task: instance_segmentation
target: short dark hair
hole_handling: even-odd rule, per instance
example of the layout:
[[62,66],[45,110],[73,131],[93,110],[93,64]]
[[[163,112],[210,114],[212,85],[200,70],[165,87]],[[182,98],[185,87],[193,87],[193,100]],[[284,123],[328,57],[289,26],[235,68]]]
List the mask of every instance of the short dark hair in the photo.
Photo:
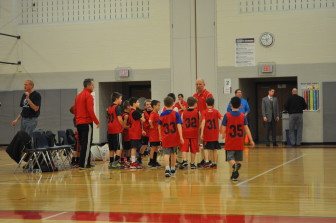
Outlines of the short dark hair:
[[135,104],[138,100],[139,99],[135,97],[131,97],[129,100],[130,105],[133,106],[133,104]]
[[235,92],[236,95],[238,91],[243,91],[240,89],[236,89]]
[[184,95],[181,93],[177,95],[180,96],[183,98],[184,98]]
[[92,80],[93,81],[95,80],[92,78],[88,78],[84,80],[83,83],[84,88],[88,87],[87,86],[92,84]]
[[121,93],[117,92],[113,92],[111,96],[112,103],[116,101],[116,99],[118,99],[123,95]]
[[153,100],[152,99],[151,104],[152,107],[158,104],[159,103],[161,102],[157,100]]
[[176,101],[176,97],[174,93],[169,93],[167,96],[171,97],[174,101],[175,102]]
[[126,99],[123,103],[123,109],[127,109],[128,106],[131,106],[129,101],[127,100]]
[[231,104],[233,108],[238,109],[240,107],[241,103],[241,99],[238,97],[232,97],[230,101],[230,105]]
[[195,97],[188,97],[187,99],[187,103],[189,107],[191,107],[195,105],[198,101]]
[[167,107],[172,107],[174,103],[174,99],[172,97],[168,96],[164,98],[164,105]]
[[214,101],[215,101],[213,97],[210,97],[206,99],[206,104],[209,106],[213,106],[214,105]]
[[270,91],[274,90],[274,88],[268,88],[268,91]]

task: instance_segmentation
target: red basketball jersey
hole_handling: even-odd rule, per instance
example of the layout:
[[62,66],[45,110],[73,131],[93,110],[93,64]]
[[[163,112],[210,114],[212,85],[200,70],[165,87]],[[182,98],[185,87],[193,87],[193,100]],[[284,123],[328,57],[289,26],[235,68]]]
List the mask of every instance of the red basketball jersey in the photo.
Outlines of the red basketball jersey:
[[[173,108],[176,108],[174,107],[178,108],[178,110],[183,109],[182,108],[179,101],[175,103]],[[182,101],[181,103],[183,107],[184,106],[186,108],[188,108],[188,105],[186,101]],[[182,110],[178,112],[180,113],[178,114],[182,115],[183,111],[184,110]]]
[[218,121],[222,116],[219,112],[218,110],[212,108],[208,108],[202,112],[202,120],[205,120],[205,124],[203,132],[203,137],[205,142],[218,141],[219,133],[219,123]]
[[227,120],[226,129],[225,150],[243,150],[244,146],[244,120],[245,116],[244,113],[239,113],[241,114],[237,117],[236,117],[230,114],[230,112],[226,112]]
[[183,138],[187,139],[188,138],[198,138],[199,132],[199,113],[198,109],[194,108],[196,109],[190,110],[189,109],[184,111],[183,112]]
[[150,129],[149,140],[151,142],[158,142],[160,141],[159,136],[158,125],[159,115],[158,113],[153,111],[154,112],[151,112],[149,119],[152,123],[154,127],[153,129]]
[[179,146],[180,146],[180,139],[177,127],[177,121],[176,114],[177,112],[172,110],[169,114],[162,116],[160,116],[161,126],[162,146],[164,148]]
[[145,110],[143,113],[144,113],[144,117],[146,121],[143,123],[143,129],[146,133],[146,137],[149,137],[150,135],[150,129],[149,120],[150,114],[149,112]]
[[119,123],[116,112],[116,109],[118,105],[115,104],[109,107],[107,112],[108,114],[108,134],[113,134],[122,133],[123,129],[121,124]]
[[142,130],[140,118],[139,120],[134,120],[132,115],[135,110],[133,108],[130,112],[129,116],[130,124],[129,132],[129,136],[131,140],[140,140],[142,137]]
[[[123,132],[123,140],[126,142],[130,141],[129,134],[129,129],[124,129]],[[123,117],[123,121],[124,120],[126,115],[130,116],[129,115],[129,113],[125,112],[122,117]],[[128,128],[130,125],[130,119],[128,116],[127,124]]]

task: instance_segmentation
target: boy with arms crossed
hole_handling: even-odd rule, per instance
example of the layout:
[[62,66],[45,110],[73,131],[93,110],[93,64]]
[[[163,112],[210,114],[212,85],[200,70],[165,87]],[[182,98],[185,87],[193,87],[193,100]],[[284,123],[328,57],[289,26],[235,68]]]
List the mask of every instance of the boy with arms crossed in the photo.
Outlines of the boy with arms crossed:
[[130,167],[129,162],[130,162],[131,152],[130,142],[129,133],[129,128],[130,124],[129,113],[131,109],[130,102],[127,100],[123,102],[123,106],[124,112],[122,116],[125,128],[124,127],[123,134],[123,153],[124,160],[121,164],[128,168]]
[[129,113],[130,124],[129,133],[131,148],[131,161],[130,168],[133,169],[142,169],[144,166],[136,162],[136,153],[142,146],[141,140],[142,136],[142,123],[145,122],[144,115],[138,110],[139,106],[139,102],[137,98],[133,97],[132,96],[129,100],[131,106],[130,115]]

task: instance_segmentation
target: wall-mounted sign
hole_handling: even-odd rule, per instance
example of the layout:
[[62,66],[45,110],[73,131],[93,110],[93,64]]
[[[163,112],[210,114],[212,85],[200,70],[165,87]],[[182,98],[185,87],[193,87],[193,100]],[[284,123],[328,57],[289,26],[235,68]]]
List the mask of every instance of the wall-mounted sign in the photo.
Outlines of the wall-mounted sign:
[[319,87],[319,83],[301,83],[302,96],[305,100],[308,106],[308,110],[312,111],[316,111],[319,110],[319,98],[320,92]]
[[231,79],[224,79],[224,92],[222,93],[227,94],[231,94],[231,88],[232,90],[231,83]]
[[120,69],[119,72],[119,76],[122,77],[129,77],[129,69]]
[[258,67],[259,73],[258,71],[260,77],[261,76],[274,76],[275,74],[276,68],[275,70],[276,66],[274,62],[262,62],[264,63],[259,63]]
[[235,45],[236,53],[236,58],[235,63],[236,67],[255,66],[255,39],[253,38],[238,38],[240,39],[236,39],[236,47]]

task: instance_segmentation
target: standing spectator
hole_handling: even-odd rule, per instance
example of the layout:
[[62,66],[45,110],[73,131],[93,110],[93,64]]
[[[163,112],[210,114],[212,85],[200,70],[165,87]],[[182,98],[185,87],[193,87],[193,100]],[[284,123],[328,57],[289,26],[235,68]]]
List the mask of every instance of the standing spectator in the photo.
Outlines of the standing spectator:
[[[248,102],[243,98],[242,97],[242,90],[240,89],[236,89],[235,92],[235,96],[240,98],[241,100],[241,104],[239,108],[239,112],[243,113],[246,117],[249,112],[250,112],[250,108]],[[231,104],[230,101],[227,107],[227,112],[232,112]]]
[[90,164],[90,150],[92,142],[93,132],[93,121],[99,129],[100,124],[94,112],[94,100],[92,94],[94,87],[94,79],[85,79],[83,83],[84,89],[76,96],[74,108],[76,120],[77,128],[81,149],[79,167],[80,165],[80,169],[88,169],[94,167],[94,166]]
[[201,113],[207,108],[206,103],[206,99],[211,97],[212,99],[213,97],[213,96],[209,91],[205,89],[205,83],[203,79],[201,78],[200,78],[196,80],[196,86],[197,92],[192,96],[194,97],[198,100],[197,107],[197,108]]
[[188,103],[182,99],[184,99],[184,98],[183,94],[179,93],[181,94],[178,94],[178,102],[175,103],[174,107],[178,108],[178,111],[180,115],[181,116],[184,110],[185,111],[188,107]]
[[41,100],[41,94],[34,90],[34,82],[31,80],[26,80],[24,83],[24,89],[25,93],[22,95],[20,103],[20,107],[22,107],[22,111],[14,121],[11,122],[14,127],[21,118],[21,131],[26,131],[30,136],[31,134],[37,126],[38,121],[37,119],[40,114]]
[[[303,110],[307,110],[307,105],[303,97],[299,96],[297,88],[293,88],[292,91],[292,96],[290,96],[287,100],[285,104],[285,110],[288,111],[289,115],[289,136],[291,145],[295,146],[293,145],[300,146],[301,144],[302,139],[303,121]],[[294,132],[296,126],[297,132],[296,138]]]
[[266,146],[270,146],[269,134],[271,130],[272,132],[272,138],[273,146],[278,146],[276,142],[276,122],[278,122],[280,118],[279,117],[279,109],[278,102],[276,97],[274,97],[275,90],[271,87],[268,91],[268,96],[264,97],[262,100],[262,114],[263,120],[265,123],[265,136]]

